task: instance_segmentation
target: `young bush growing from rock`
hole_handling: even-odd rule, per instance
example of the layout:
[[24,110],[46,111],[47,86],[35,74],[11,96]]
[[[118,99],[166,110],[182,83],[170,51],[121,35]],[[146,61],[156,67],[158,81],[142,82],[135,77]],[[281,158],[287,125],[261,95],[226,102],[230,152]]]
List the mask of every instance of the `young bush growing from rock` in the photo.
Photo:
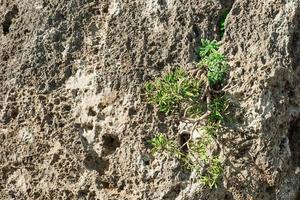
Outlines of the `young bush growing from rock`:
[[[214,146],[219,145],[216,141],[218,131],[225,119],[229,105],[228,100],[221,90],[225,82],[228,70],[228,65],[224,55],[219,52],[219,46],[218,42],[205,39],[201,41],[201,46],[199,49],[199,55],[202,59],[197,66],[201,68],[195,73],[198,74],[206,71],[204,79],[199,79],[190,75],[181,68],[177,68],[160,79],[146,84],[145,88],[149,102],[157,106],[162,113],[170,114],[176,111],[183,114],[184,119],[188,119],[195,123],[194,127],[200,125],[201,138],[190,138],[182,145],[177,144],[176,140],[168,139],[166,135],[161,133],[154,136],[149,142],[152,146],[151,152],[155,154],[159,152],[166,152],[178,159],[186,169],[195,172],[200,181],[211,188],[216,187],[219,180],[222,174],[222,165],[218,155],[212,150]],[[195,119],[184,118],[188,116]],[[188,150],[183,149],[184,145]]]

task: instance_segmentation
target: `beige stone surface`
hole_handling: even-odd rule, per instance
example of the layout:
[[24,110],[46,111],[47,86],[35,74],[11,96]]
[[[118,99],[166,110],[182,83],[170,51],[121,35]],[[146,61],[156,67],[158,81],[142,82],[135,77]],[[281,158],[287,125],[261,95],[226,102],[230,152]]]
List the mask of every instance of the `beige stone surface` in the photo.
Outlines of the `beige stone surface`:
[[[109,199],[184,199],[289,200],[300,199],[300,117],[300,1],[293,0],[159,0],[0,0],[0,199]],[[182,169],[177,161],[163,154],[155,158],[151,156],[148,141],[156,132],[165,132],[175,137],[182,131],[182,122],[176,116],[164,117],[146,102],[143,93],[143,86],[146,81],[155,79],[167,71],[169,66],[180,65],[187,68],[198,60],[197,51],[201,38],[220,39],[219,21],[226,10],[230,11],[226,23],[226,30],[221,42],[221,49],[229,60],[230,66],[229,93],[236,106],[236,121],[219,139],[223,145],[224,174],[218,189],[209,190],[193,179],[193,174]]]

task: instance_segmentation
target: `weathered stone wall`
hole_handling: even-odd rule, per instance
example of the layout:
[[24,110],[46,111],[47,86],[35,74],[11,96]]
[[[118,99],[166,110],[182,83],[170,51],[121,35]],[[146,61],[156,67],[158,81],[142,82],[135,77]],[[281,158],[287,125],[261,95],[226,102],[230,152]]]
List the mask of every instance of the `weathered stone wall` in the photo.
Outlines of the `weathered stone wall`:
[[[215,199],[299,199],[300,174],[299,141],[300,67],[300,2],[296,0],[245,0],[227,1],[207,0],[203,1],[195,0],[182,1],[176,0],[111,0],[1,0],[0,6],[0,126],[0,199]],[[155,158],[151,156],[146,141],[158,132],[166,132],[177,136],[179,120],[175,117],[163,117],[146,103],[143,94],[143,84],[147,81],[158,77],[174,64],[189,67],[197,58],[197,49],[201,38],[220,39],[219,21],[226,10],[230,10],[222,43],[222,48],[231,65],[230,83],[232,87],[228,90],[237,106],[236,125],[220,138],[224,148],[224,176],[219,188],[212,190],[204,188],[191,178],[191,174],[181,169],[179,162],[166,156]]]

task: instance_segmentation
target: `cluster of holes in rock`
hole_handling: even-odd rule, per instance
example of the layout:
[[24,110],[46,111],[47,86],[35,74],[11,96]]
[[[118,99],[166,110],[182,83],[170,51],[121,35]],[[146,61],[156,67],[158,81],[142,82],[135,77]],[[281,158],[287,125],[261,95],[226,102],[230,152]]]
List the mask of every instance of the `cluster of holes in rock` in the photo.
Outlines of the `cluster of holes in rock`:
[[[289,131],[289,139],[291,146],[291,148],[293,159],[292,159],[295,164],[295,165],[299,166],[300,162],[300,136],[298,133],[300,132],[300,128],[299,124],[300,122],[300,118],[297,119],[292,121],[291,124]],[[102,137],[103,141],[103,147],[107,149],[111,152],[115,151],[120,145],[119,139],[116,137],[112,135],[105,135]],[[5,21],[2,23],[4,36],[5,35],[9,33],[9,28],[12,22],[12,20],[18,13],[18,9],[14,10],[15,6],[12,11],[8,12],[5,17]],[[93,169],[96,165],[100,165],[101,166],[99,158],[92,153],[92,154],[88,154],[84,162],[88,167]],[[180,145],[184,145],[182,149],[184,150],[182,151],[186,151],[188,150],[185,144],[190,137],[191,136],[187,133],[182,133],[179,138],[180,142]],[[88,114],[90,116],[96,116],[96,115],[95,111],[91,108],[90,107]],[[86,191],[82,190],[84,191],[79,192],[78,196],[85,196]],[[67,112],[71,109],[67,107],[63,110]],[[58,101],[57,104],[59,104]],[[97,168],[96,169],[98,172]]]

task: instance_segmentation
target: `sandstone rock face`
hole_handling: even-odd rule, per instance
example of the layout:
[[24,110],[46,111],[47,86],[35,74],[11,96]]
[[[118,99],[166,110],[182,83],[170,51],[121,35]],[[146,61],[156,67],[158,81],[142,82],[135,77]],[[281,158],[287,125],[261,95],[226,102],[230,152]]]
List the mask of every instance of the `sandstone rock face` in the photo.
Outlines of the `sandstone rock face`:
[[[189,199],[271,199],[289,200],[300,198],[300,28],[300,2],[296,0],[238,0],[232,1],[218,0],[123,0],[0,0],[0,194],[0,199]],[[201,38],[220,39],[219,21],[226,11],[230,11],[226,23],[226,31],[221,41],[222,49],[229,61],[231,70],[229,82],[231,86],[228,91],[236,105],[236,122],[230,130],[222,135],[224,174],[219,187],[211,190],[201,185],[173,159],[165,155],[153,158],[146,141],[158,132],[167,132],[173,136],[177,136],[180,122],[175,116],[168,117],[162,116],[146,102],[143,93],[144,83],[160,76],[171,66],[178,65],[188,67],[197,60],[197,49]]]

